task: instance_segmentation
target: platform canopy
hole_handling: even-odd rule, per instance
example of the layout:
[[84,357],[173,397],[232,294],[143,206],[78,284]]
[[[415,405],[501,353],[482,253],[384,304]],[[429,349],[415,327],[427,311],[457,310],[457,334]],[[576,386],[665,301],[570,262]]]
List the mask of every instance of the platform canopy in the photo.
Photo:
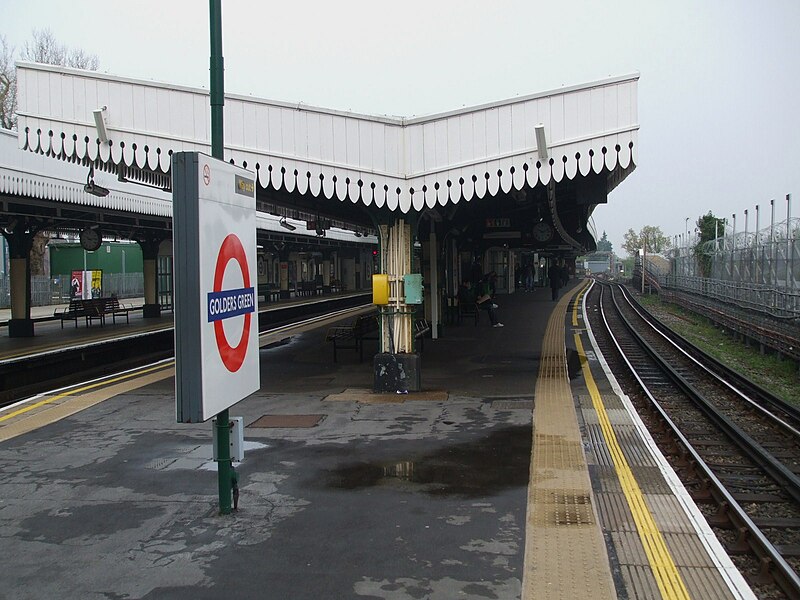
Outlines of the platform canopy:
[[[21,218],[44,224],[43,228],[56,232],[77,232],[86,225],[87,214],[96,212],[103,213],[103,232],[123,237],[125,232],[141,232],[148,229],[169,230],[173,210],[171,194],[147,187],[135,186],[114,180],[111,175],[97,173],[98,182],[110,191],[107,196],[99,197],[87,193],[83,187],[88,172],[80,165],[52,160],[46,156],[19,151],[15,132],[0,129],[0,224],[5,225]],[[374,238],[354,236],[352,231],[332,229],[326,232],[326,238],[316,242],[349,243],[374,242]],[[286,234],[286,229],[281,227],[278,217],[262,212],[256,212],[257,230]],[[307,231],[299,221],[290,221],[297,231],[292,236],[317,238],[316,233]]]
[[[405,118],[366,115],[229,94],[225,98],[225,159],[256,172],[261,189],[323,201],[358,204],[407,213],[480,198],[506,195],[554,181],[603,177],[607,194],[636,167],[638,122],[637,105],[638,73],[423,117]],[[41,154],[117,173],[119,177],[168,188],[172,152],[194,150],[210,153],[210,111],[208,91],[47,65],[22,63],[18,65],[19,147]],[[536,126],[542,126],[547,149],[537,147]]]

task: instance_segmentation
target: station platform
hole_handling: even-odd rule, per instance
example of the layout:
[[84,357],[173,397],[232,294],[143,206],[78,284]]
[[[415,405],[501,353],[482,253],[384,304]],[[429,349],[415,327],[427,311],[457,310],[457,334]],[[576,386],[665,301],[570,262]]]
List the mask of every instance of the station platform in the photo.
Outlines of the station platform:
[[161,317],[144,319],[142,313],[143,298],[121,300],[130,309],[127,317],[120,315],[114,319],[109,315],[102,326],[96,320],[87,326],[83,320],[62,322],[58,319],[53,319],[54,311],[64,311],[69,305],[56,305],[31,307],[31,317],[34,321],[34,336],[14,338],[8,336],[7,324],[11,316],[10,308],[0,309],[0,361],[15,359],[23,359],[27,356],[64,349],[72,346],[89,344],[128,335],[140,334],[174,326],[172,312],[164,312]]
[[[65,310],[69,304],[31,307],[31,317],[34,321],[34,336],[13,338],[8,337],[6,327],[11,316],[10,308],[0,309],[0,362],[11,360],[23,360],[28,356],[57,351],[129,336],[136,336],[171,328],[175,324],[172,310],[164,310],[160,317],[143,318],[142,309],[144,298],[132,298],[120,300],[129,310],[127,315],[119,315],[114,318],[109,313],[102,324],[96,319],[89,323],[83,318],[63,322],[58,318],[54,318],[54,314]],[[298,305],[337,299],[368,293],[365,291],[356,291],[304,297],[295,297],[265,304],[259,305],[259,313],[268,312]]]
[[[486,317],[443,328],[439,340],[426,340],[422,357],[422,392],[407,394],[373,394],[371,362],[343,349],[335,363],[323,329],[310,330],[261,350],[261,390],[230,409],[245,422],[246,459],[237,466],[241,492],[239,511],[218,516],[216,468],[211,458],[211,424],[175,424],[174,371],[169,361],[142,373],[39,399],[35,410],[19,405],[0,413],[0,538],[5,549],[2,589],[15,598],[69,597],[100,598],[405,598],[749,598],[753,596],[669,468],[594,350],[577,303],[584,284],[573,280],[556,303],[547,288],[498,297],[500,328],[491,328]],[[36,428],[19,427],[34,418]]]

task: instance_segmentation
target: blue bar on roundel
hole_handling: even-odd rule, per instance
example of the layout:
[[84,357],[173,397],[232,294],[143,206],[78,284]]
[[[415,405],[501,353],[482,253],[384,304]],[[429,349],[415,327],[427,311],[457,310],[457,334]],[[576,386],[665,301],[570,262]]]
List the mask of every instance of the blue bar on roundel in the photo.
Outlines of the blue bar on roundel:
[[217,292],[209,292],[207,296],[208,322],[212,322],[246,314],[255,311],[255,292],[253,287],[230,290],[226,290]]

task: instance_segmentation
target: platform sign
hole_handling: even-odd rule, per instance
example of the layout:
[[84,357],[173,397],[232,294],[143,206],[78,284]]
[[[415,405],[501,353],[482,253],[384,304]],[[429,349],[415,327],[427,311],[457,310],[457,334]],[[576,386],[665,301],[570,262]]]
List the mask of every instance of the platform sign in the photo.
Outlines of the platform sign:
[[256,238],[255,181],[253,173],[208,156],[194,152],[175,153],[172,158],[173,182],[173,242],[174,246],[175,302],[176,408],[178,422],[197,422],[207,420],[259,389]]

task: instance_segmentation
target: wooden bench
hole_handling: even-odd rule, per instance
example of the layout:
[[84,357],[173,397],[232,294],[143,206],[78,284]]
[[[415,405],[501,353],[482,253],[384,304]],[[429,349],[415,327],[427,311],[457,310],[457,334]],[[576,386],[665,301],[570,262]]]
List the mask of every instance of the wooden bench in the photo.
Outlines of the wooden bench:
[[93,319],[99,319],[101,322],[101,326],[104,322],[104,315],[100,305],[93,300],[72,299],[66,309],[62,311],[55,310],[54,317],[60,319],[62,329],[65,320],[73,320],[77,328],[79,318],[85,318],[87,327]]
[[304,297],[319,295],[322,293],[322,288],[321,284],[319,285],[314,281],[303,281],[298,284],[297,290],[297,295]]
[[333,356],[334,362],[337,362],[337,349],[353,349],[359,352],[359,361],[363,362],[363,343],[364,339],[368,339],[369,334],[377,330],[377,320],[374,314],[358,316],[355,321],[348,325],[334,326],[329,328],[325,340],[333,343]]
[[258,288],[259,301],[268,302],[278,302],[280,299],[280,289],[276,288],[271,284],[261,284]]
[[89,299],[72,299],[66,309],[62,311],[55,310],[54,317],[60,319],[62,329],[65,320],[73,320],[77,328],[79,318],[84,318],[87,326],[94,320],[99,320],[102,327],[105,323],[105,317],[110,314],[114,323],[116,322],[116,316],[125,316],[129,324],[129,313],[132,307],[119,302],[118,298],[114,296],[110,297]]
[[134,307],[120,303],[118,298],[115,296],[111,296],[111,297],[96,299],[101,301],[100,303],[103,316],[110,314],[112,317],[112,321],[115,323],[116,316],[120,316],[124,315],[126,318],[126,323],[129,323],[129,313]]

